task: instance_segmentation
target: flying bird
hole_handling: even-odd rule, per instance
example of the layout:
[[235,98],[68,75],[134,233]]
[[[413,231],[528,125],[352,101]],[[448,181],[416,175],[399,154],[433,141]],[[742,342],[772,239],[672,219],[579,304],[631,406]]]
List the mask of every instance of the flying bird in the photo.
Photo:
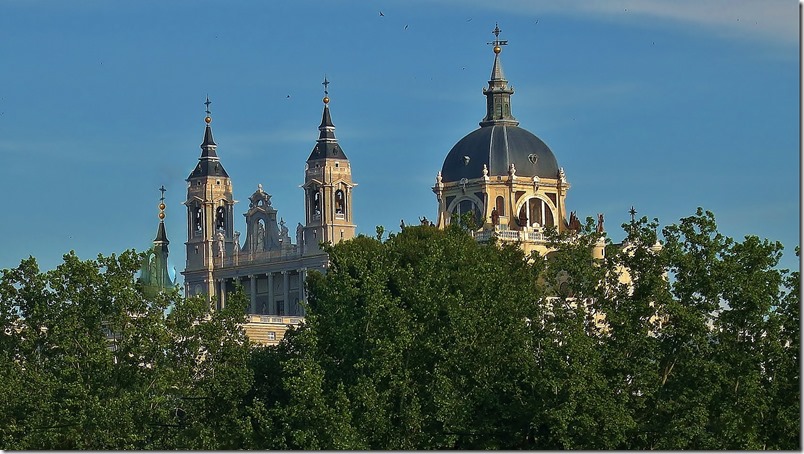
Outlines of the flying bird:
[[379,16],[383,16],[384,17],[385,16],[381,10],[379,13]]
[[407,30],[408,29],[408,25],[405,25],[404,29]]

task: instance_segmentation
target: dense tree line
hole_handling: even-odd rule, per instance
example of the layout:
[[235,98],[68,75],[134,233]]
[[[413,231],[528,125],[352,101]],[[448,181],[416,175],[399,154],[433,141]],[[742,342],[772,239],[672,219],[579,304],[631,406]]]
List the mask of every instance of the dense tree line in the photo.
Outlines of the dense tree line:
[[776,269],[782,245],[750,236],[739,242],[719,234],[712,213],[700,211],[662,230],[663,248],[656,248],[658,223],[644,219],[626,225],[626,248],[608,244],[605,259],[592,260],[590,250],[600,238],[590,222],[576,235],[553,235],[555,250],[548,259],[525,256],[514,245],[478,244],[461,228],[407,227],[387,238],[363,236],[328,248],[331,265],[327,274],[309,274],[308,318],[276,347],[250,347],[240,327],[247,301],[242,292],[227,299],[226,309],[212,312],[204,299],[180,296],[179,291],[151,294],[135,283],[141,256],[132,252],[83,262],[70,253],[56,270],[41,272],[32,258],[1,272],[0,294],[0,449],[487,449],[800,449],[800,272]]

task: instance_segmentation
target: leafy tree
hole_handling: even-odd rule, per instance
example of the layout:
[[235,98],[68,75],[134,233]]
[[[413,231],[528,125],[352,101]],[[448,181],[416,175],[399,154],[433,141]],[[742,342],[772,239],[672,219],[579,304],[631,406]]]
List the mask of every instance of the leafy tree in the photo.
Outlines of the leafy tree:
[[[363,236],[329,248],[331,265],[326,275],[312,274],[308,280],[310,298],[306,326],[286,339],[283,371],[300,380],[283,379],[284,411],[272,413],[297,428],[293,421],[304,421],[302,432],[291,433],[289,446],[324,449],[340,447],[385,449],[513,447],[526,442],[531,420],[521,409],[535,400],[530,377],[538,372],[529,343],[529,320],[541,320],[536,279],[538,267],[514,247],[500,248],[478,244],[457,227],[442,231],[430,226],[410,227],[384,241]],[[294,405],[294,393],[310,397]]]
[[[778,344],[772,320],[776,320],[774,306],[781,302],[786,271],[775,268],[781,253],[781,245],[748,236],[741,244],[718,233],[713,214],[699,209],[696,214],[664,229],[666,244],[662,252],[673,298],[663,305],[667,321],[659,332],[660,384],[653,397],[654,415],[649,430],[648,448],[671,449],[760,449],[771,445],[763,426],[769,415],[768,377],[775,375],[763,352],[763,344]],[[798,373],[785,377],[799,383]],[[792,399],[798,401],[797,392],[784,407],[792,406]],[[799,443],[785,446],[790,450]],[[795,434],[801,431],[788,426]]]
[[262,428],[280,447],[401,449],[486,448],[587,449],[793,449],[800,446],[799,366],[799,274],[776,269],[782,245],[749,237],[739,243],[718,233],[713,214],[702,211],[662,230],[664,245],[658,245],[658,221],[639,220],[624,226],[628,236],[622,245],[607,245],[605,259],[591,259],[590,250],[607,240],[595,232],[591,220],[578,234],[554,234],[550,258],[525,257],[516,246],[475,243],[459,225],[442,231],[428,227],[409,227],[387,239],[362,237],[327,248],[332,265],[326,275],[310,274],[307,324],[266,355],[281,379],[254,394],[265,408]]
[[251,385],[247,343],[238,324],[243,321],[244,298],[231,298],[228,309],[212,313],[204,299],[179,297],[178,290],[146,296],[134,279],[142,258],[131,251],[115,256],[82,261],[72,253],[64,255],[64,263],[52,271],[40,272],[33,257],[23,261],[18,268],[3,270],[0,279],[0,309],[3,333],[0,337],[0,377],[2,381],[0,405],[0,445],[7,449],[159,449],[182,448],[230,449],[241,445],[248,433],[242,398]]
[[[241,290],[228,296],[226,308],[214,312],[204,297],[183,298],[177,291],[146,293],[134,280],[142,256],[132,252],[82,262],[71,252],[57,269],[41,273],[32,257],[0,274],[0,447],[7,449],[630,449],[800,449],[800,272],[777,269],[782,245],[750,236],[738,242],[719,233],[712,213],[699,211],[661,230],[664,244],[658,244],[659,221],[642,218],[624,226],[628,237],[618,246],[596,231],[590,218],[579,233],[550,233],[552,252],[546,257],[524,256],[516,244],[478,243],[457,223],[443,231],[429,226],[408,227],[387,237],[379,226],[375,239],[363,236],[326,248],[331,261],[327,274],[310,273],[307,321],[274,347],[251,347],[241,329],[248,300]],[[605,244],[605,257],[594,260],[589,251]]]

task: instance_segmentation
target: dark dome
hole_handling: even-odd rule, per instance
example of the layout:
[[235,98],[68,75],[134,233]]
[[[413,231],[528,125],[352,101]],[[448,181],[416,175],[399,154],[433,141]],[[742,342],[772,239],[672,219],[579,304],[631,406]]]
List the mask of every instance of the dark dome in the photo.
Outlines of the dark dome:
[[517,176],[553,178],[557,178],[559,169],[555,156],[546,144],[535,135],[524,129],[508,124],[497,124],[482,127],[470,133],[456,143],[446,157],[441,172],[443,182],[458,181],[462,178],[472,179],[483,176],[483,164],[487,165],[489,176],[507,176],[510,163],[514,164]]

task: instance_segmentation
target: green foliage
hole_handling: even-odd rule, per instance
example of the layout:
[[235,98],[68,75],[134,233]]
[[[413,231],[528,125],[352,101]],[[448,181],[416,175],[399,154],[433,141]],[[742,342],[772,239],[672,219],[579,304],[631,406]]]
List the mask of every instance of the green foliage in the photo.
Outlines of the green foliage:
[[[262,392],[274,410],[268,411],[277,443],[261,447],[384,449],[794,449],[800,446],[799,365],[799,274],[776,269],[782,245],[749,237],[739,243],[718,233],[712,214],[701,211],[663,229],[664,245],[658,245],[658,222],[641,219],[625,226],[627,237],[623,245],[611,245],[589,220],[578,234],[551,234],[553,251],[548,258],[523,256],[517,247],[475,243],[460,225],[442,231],[426,226],[407,228],[388,239],[361,237],[328,248],[332,265],[326,275],[310,275],[307,324],[269,354],[282,381]],[[605,243],[605,259],[593,260],[589,251]]]
[[[527,429],[526,420],[519,428],[500,433],[498,422],[513,417],[512,410],[528,392],[520,387],[497,389],[509,374],[523,374],[520,367],[535,366],[525,346],[528,319],[539,319],[537,270],[515,249],[479,245],[457,228],[444,232],[431,227],[411,228],[381,244],[362,237],[350,245],[331,250],[332,272],[311,281],[310,329],[320,329],[325,367],[344,385],[357,410],[354,419],[361,428],[374,427],[368,434],[368,447],[401,449],[459,447],[492,447],[518,433],[522,440]],[[344,351],[344,339],[354,339],[350,350]]]
[[[658,244],[659,221],[642,218],[624,226],[627,238],[615,246],[588,221],[577,234],[550,232],[550,256],[524,256],[516,245],[475,242],[458,223],[444,230],[428,226],[409,227],[387,237],[380,226],[375,237],[362,236],[327,248],[331,264],[326,274],[309,273],[306,321],[275,347],[250,347],[241,329],[248,301],[241,290],[227,296],[227,307],[213,312],[207,299],[170,292],[146,293],[133,279],[142,257],[132,252],[83,262],[70,253],[57,269],[41,273],[32,257],[0,275],[0,438],[2,449],[306,449],[800,449],[800,272],[776,269],[783,246],[751,236],[738,242],[719,233],[712,213],[701,211],[661,230],[662,244]],[[606,256],[594,260],[589,251],[603,247]]]
[[134,279],[142,257],[132,252],[82,262],[72,253],[64,256],[64,263],[52,271],[40,273],[33,257],[23,261],[18,268],[3,270],[0,282],[3,332],[0,336],[0,445],[5,449],[231,449],[242,445],[244,417],[241,398],[253,384],[248,363],[248,345],[238,324],[243,321],[244,298],[235,298],[225,310],[211,313],[205,299],[179,297],[178,290],[146,295]]

